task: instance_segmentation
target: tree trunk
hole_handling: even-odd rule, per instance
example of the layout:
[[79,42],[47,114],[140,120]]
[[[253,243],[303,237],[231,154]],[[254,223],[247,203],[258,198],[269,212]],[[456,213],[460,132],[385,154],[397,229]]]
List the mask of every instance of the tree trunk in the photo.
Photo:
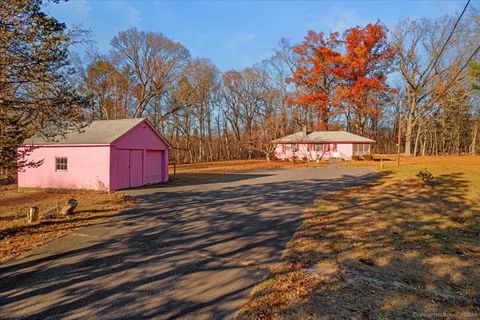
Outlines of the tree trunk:
[[28,223],[33,223],[37,221],[38,221],[39,217],[39,208],[36,206],[32,206],[34,207],[31,207],[29,212],[28,215],[27,219]]
[[69,199],[65,205],[61,210],[60,214],[62,215],[66,215],[73,214],[75,211],[78,205],[78,201],[77,200],[72,198],[73,199]]
[[475,119],[473,128],[472,129],[472,141],[470,147],[470,153],[473,155],[477,154],[476,153],[477,138],[478,134],[479,126],[480,119]]
[[409,109],[406,126],[405,141],[405,156],[411,156],[411,144],[413,128],[413,110],[414,112],[413,102],[411,102],[409,108]]
[[421,151],[421,155],[424,156],[426,155],[426,148],[427,140],[427,136],[425,133],[423,140],[422,148]]
[[414,147],[414,151],[413,156],[415,157],[417,156],[419,140],[421,133],[422,129],[420,124],[416,134]]

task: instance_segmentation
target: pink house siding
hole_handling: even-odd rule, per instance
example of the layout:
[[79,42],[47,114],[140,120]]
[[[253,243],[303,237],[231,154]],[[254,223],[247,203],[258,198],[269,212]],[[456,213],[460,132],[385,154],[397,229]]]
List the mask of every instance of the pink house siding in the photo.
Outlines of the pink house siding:
[[128,132],[112,143],[111,160],[111,184],[113,190],[121,189],[155,183],[168,181],[168,160],[169,150],[168,146],[149,125],[148,123],[142,122]]
[[274,153],[275,157],[282,160],[291,159],[295,157],[301,160],[305,158],[311,161],[324,160],[328,160],[334,158],[351,159],[353,154],[353,143],[329,143],[323,144],[325,149],[324,151],[314,151],[315,144],[301,143],[296,144],[292,145],[296,145],[297,150],[293,152],[290,148],[291,144],[277,144]]
[[334,158],[350,159],[354,156],[364,156],[370,154],[370,147],[376,141],[344,131],[314,131],[308,132],[305,125],[301,131],[274,140],[270,143],[275,144],[274,155],[276,158],[284,160],[289,159],[295,159],[312,161],[327,160]]
[[[115,190],[135,187],[147,184],[164,182],[168,181],[168,159],[170,146],[153,128],[147,120],[127,120],[125,132],[118,135],[107,144],[74,144],[70,145],[60,144],[39,144],[27,158],[34,160],[43,160],[44,162],[39,168],[28,168],[18,174],[18,187],[83,189],[104,190]],[[64,171],[56,170],[55,158],[67,158],[68,169]],[[107,121],[95,124],[97,130],[104,125],[111,124]],[[90,139],[94,139],[96,135],[86,131]],[[115,121],[126,121],[124,120],[111,120]]]
[[[19,172],[18,177],[18,187],[48,188],[83,189],[104,190],[110,190],[110,175],[109,171],[110,153],[110,148],[108,145],[104,146],[72,146],[52,145],[50,146],[43,146],[36,149],[29,155],[29,159],[37,161],[42,160],[45,162],[38,168],[26,168],[24,172]],[[56,171],[55,164],[56,157],[66,157],[68,160],[68,169],[65,171]]]
[[165,155],[165,151],[159,150],[146,150],[145,169],[148,174],[146,174],[146,179],[145,183],[154,183],[160,181],[165,181],[165,179],[168,179],[168,170],[164,170],[165,166],[157,166],[157,159],[162,159]]
[[353,154],[353,144],[337,144],[337,153],[336,157],[339,157],[343,159],[351,159],[351,158]]

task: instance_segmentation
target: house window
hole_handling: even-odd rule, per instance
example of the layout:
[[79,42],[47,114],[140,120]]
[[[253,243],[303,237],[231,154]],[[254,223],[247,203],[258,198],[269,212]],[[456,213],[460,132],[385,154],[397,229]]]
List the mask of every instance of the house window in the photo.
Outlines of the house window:
[[370,145],[368,144],[353,144],[353,155],[361,156],[370,154]]
[[319,152],[323,152],[325,148],[324,145],[325,144],[315,144],[314,147],[314,151]]
[[364,154],[368,154],[366,155],[370,154],[370,146],[369,144],[365,144],[364,147]]
[[286,151],[289,152],[296,152],[297,150],[297,144],[287,144],[285,145],[286,147]]
[[67,171],[68,166],[68,162],[66,157],[58,157],[60,158],[55,158],[55,165],[56,171]]
[[363,148],[361,144],[360,145],[358,144],[353,144],[353,155],[360,156],[362,155]]

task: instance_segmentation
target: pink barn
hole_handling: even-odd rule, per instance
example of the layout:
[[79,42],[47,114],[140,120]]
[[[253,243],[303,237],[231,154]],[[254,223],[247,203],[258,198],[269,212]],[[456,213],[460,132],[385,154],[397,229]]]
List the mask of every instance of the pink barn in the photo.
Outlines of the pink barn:
[[121,120],[110,120],[94,121],[81,132],[70,132],[63,137],[50,141],[38,135],[25,141],[24,147],[34,145],[34,149],[28,156],[28,160],[38,161],[43,160],[43,164],[36,168],[28,168],[18,174],[18,187],[25,187],[107,190],[109,191],[168,181],[168,161],[170,145],[152,125],[147,119],[123,119]]
[[311,161],[327,160],[333,158],[350,159],[354,156],[361,156],[370,155],[371,145],[376,141],[363,137],[344,131],[315,131],[308,133],[304,130],[272,141],[275,146],[274,155],[276,158],[284,160],[291,159],[305,159]]

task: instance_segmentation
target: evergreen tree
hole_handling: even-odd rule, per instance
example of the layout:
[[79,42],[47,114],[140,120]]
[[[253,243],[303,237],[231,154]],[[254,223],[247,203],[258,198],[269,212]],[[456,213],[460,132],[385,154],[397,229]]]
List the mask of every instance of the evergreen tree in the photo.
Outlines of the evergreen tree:
[[[42,132],[46,128],[50,128],[44,135],[52,136],[74,128],[78,128],[83,118],[82,108],[85,104],[85,100],[74,90],[68,81],[68,74],[73,70],[69,68],[68,53],[69,45],[76,40],[77,30],[69,31],[64,24],[42,12],[42,0],[0,1],[0,124],[1,132],[0,137],[1,155],[0,168],[4,170],[15,168],[17,161],[13,155],[22,156],[16,150],[24,138],[36,132]],[[30,164],[18,159],[20,166]]]

